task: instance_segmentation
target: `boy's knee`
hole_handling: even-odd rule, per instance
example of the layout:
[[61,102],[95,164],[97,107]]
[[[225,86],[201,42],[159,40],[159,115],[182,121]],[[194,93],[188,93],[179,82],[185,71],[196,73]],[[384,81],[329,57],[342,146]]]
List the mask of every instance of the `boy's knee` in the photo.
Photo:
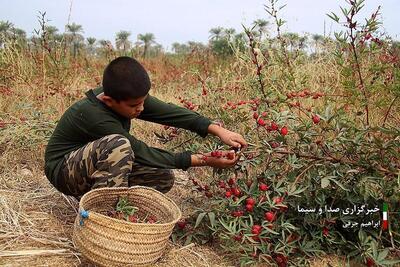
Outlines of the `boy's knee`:
[[113,147],[124,146],[130,146],[130,142],[128,138],[123,135],[119,134],[112,134],[104,137],[103,138],[103,139],[108,145]]

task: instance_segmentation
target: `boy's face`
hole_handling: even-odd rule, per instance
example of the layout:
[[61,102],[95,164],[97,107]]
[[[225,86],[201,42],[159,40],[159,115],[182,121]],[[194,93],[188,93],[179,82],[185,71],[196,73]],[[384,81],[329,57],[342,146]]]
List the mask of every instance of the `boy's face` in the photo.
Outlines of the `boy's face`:
[[104,103],[105,102],[107,106],[108,106],[114,111],[124,117],[131,119],[135,118],[143,111],[144,107],[144,102],[148,95],[142,97],[126,100],[117,101],[110,97],[102,95],[102,99]]

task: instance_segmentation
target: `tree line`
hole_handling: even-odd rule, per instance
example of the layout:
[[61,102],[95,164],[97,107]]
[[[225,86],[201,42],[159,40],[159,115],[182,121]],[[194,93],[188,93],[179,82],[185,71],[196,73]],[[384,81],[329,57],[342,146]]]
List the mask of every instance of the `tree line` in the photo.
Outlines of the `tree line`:
[[[34,30],[34,35],[28,38],[25,31],[16,27],[14,24],[8,21],[0,21],[0,48],[4,46],[7,40],[13,40],[23,45],[33,48],[37,46],[44,45],[48,49],[54,49],[58,46],[63,46],[71,51],[74,57],[84,51],[92,55],[101,55],[110,51],[117,50],[123,54],[129,54],[137,56],[148,57],[156,56],[161,53],[166,53],[164,47],[156,41],[155,35],[151,33],[138,34],[135,41],[131,40],[132,35],[130,31],[122,30],[116,33],[114,42],[104,39],[97,39],[94,37],[84,37],[84,33],[83,26],[76,23],[71,23],[65,26],[65,30],[62,34],[56,26],[46,25],[45,14],[44,12],[39,20],[40,26],[40,30]],[[174,54],[187,54],[194,50],[204,50],[208,49],[217,55],[226,56],[234,54],[235,50],[239,50],[243,51],[247,47],[248,37],[244,32],[237,32],[232,28],[215,27],[209,30],[209,39],[207,45],[201,42],[189,41],[185,43],[174,42],[171,47]],[[326,44],[335,42],[332,38],[318,34],[305,35],[301,35],[297,33],[288,32],[281,35],[285,40],[287,47],[290,52],[297,51],[302,51],[314,54],[322,53]],[[250,30],[253,37],[272,48],[276,47],[279,42],[276,37],[272,37],[270,23],[262,19],[258,19],[253,22]]]

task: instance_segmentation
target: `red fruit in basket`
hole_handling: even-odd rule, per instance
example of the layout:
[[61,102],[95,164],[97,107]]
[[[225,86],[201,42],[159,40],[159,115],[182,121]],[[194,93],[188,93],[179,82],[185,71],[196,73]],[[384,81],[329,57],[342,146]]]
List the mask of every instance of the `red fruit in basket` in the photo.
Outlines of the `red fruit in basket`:
[[116,212],[115,217],[117,219],[124,220],[124,214],[121,212]]
[[235,180],[232,178],[231,178],[228,180],[228,184],[232,186],[233,185],[235,184]]
[[138,218],[134,215],[129,215],[128,220],[133,223],[136,223],[138,220]]
[[221,182],[220,180],[218,186],[221,188],[226,188],[225,182],[221,180]]
[[231,191],[226,191],[225,196],[226,198],[230,198],[232,195]]
[[116,214],[116,212],[114,211],[108,211],[107,214],[107,216],[114,218],[115,218]]
[[246,204],[253,205],[254,205],[256,201],[255,200],[255,199],[251,197],[246,199]]
[[269,186],[263,183],[260,183],[259,185],[259,189],[262,191],[267,191],[269,188]]
[[157,220],[156,216],[153,215],[149,216],[148,221],[148,223],[152,224],[150,223],[156,223],[157,221]]
[[275,219],[275,215],[274,213],[269,211],[270,212],[266,212],[264,215],[265,220],[270,221],[268,222],[273,222]]
[[253,118],[256,119],[258,119],[259,116],[257,112],[254,112],[253,114]]
[[262,112],[261,116],[264,117],[268,116],[267,115],[267,112]]

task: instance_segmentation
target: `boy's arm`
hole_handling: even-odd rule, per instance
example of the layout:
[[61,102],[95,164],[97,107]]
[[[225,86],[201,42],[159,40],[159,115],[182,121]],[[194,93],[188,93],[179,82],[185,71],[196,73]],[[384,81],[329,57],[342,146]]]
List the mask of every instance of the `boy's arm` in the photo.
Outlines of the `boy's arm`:
[[141,114],[137,118],[139,119],[157,123],[170,126],[184,129],[189,130],[198,134],[203,137],[206,137],[208,133],[208,128],[211,123],[211,120],[203,116],[198,113],[176,105],[171,103],[167,103],[160,100],[153,96],[149,95],[146,99],[144,103],[144,109]]
[[130,142],[135,157],[135,161],[141,164],[158,168],[177,169],[187,170],[189,167],[204,166],[210,166],[220,168],[232,167],[240,157],[228,157],[231,159],[225,158],[226,154],[233,153],[234,156],[234,151],[223,152],[223,158],[216,158],[210,157],[210,153],[204,154],[194,154],[190,151],[186,151],[177,153],[173,153],[162,149],[151,147],[128,133],[120,124],[115,121],[103,121],[95,124],[89,131],[94,139],[98,139],[107,135],[116,134],[120,134],[126,137]]

